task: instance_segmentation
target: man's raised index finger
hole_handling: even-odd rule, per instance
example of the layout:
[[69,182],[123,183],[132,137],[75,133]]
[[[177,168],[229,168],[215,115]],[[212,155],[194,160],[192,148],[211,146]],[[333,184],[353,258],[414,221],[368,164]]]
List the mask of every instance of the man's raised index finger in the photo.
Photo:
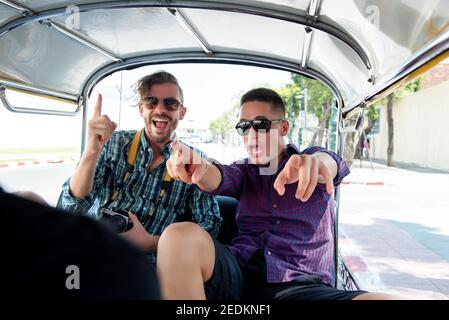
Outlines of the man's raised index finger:
[[99,94],[98,95],[94,110],[94,117],[98,117],[101,116],[102,106],[102,96],[103,95]]

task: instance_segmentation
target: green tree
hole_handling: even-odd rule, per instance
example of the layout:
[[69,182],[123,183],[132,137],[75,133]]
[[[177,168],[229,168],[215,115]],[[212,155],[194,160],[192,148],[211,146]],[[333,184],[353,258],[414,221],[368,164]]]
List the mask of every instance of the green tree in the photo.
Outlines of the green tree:
[[[422,87],[423,77],[418,77],[413,81],[391,93],[386,97],[376,102],[372,106],[373,108],[380,105],[387,105],[387,131],[388,135],[387,154],[387,166],[393,166],[394,146],[394,124],[393,111],[394,103],[398,100],[412,93],[419,91]],[[367,128],[365,131],[366,133],[369,128],[368,134],[374,125]]]
[[319,121],[319,130],[315,132],[310,145],[322,145],[325,138],[325,134],[329,121],[331,115],[333,94],[325,85],[318,81],[298,74],[291,74],[292,83],[289,84],[278,90],[287,106],[287,118],[292,125],[291,135],[292,133],[300,114],[300,111],[304,110],[308,114],[312,114],[316,116]]
[[231,134],[234,127],[237,122],[237,118],[235,109],[223,112],[220,116],[214,119],[210,122],[209,127],[214,136],[219,137],[223,141],[225,141],[226,137]]
[[[300,101],[301,90],[299,85],[293,82],[293,83],[288,84],[284,87],[276,90],[283,99],[286,106],[286,119],[290,122],[289,139],[291,141],[293,141],[293,134],[295,130],[300,113],[301,108]],[[301,143],[301,129],[299,130],[298,145],[302,144]]]
[[[323,145],[323,141],[327,138],[325,134],[329,125],[329,121],[332,114],[332,100],[334,95],[325,85],[318,81],[298,74],[292,74],[292,83],[285,86],[278,91],[284,100],[287,106],[287,118],[292,124],[293,129],[301,110],[305,109],[307,103],[307,108],[306,112],[315,115],[319,122],[319,131],[315,132],[310,145]],[[405,86],[397,90],[385,98],[368,106],[365,111],[365,122],[364,131],[365,135],[370,134],[377,121],[379,116],[377,110],[378,105],[387,105],[388,131],[389,136],[388,157],[388,162],[391,166],[393,155],[393,125],[392,110],[394,102],[408,94],[420,90],[422,82],[422,78],[418,78]],[[360,148],[355,147],[364,144],[360,139],[360,132],[349,133],[344,136],[345,150],[343,155],[346,161],[351,164],[357,149],[360,154]]]

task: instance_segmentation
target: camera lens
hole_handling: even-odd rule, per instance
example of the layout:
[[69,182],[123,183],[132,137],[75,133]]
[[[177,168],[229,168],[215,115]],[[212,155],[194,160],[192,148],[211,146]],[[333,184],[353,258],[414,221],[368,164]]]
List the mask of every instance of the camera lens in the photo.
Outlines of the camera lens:
[[111,217],[107,221],[108,224],[111,229],[118,233],[120,233],[124,231],[126,227],[127,222],[123,216],[119,215],[115,215]]

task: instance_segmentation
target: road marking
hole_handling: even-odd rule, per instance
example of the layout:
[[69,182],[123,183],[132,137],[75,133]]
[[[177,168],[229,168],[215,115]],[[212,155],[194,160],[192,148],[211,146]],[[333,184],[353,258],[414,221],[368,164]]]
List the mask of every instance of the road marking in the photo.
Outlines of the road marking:
[[344,181],[341,183],[346,185],[351,184],[358,184],[365,185],[380,186],[384,186],[384,182],[364,182],[348,181]]

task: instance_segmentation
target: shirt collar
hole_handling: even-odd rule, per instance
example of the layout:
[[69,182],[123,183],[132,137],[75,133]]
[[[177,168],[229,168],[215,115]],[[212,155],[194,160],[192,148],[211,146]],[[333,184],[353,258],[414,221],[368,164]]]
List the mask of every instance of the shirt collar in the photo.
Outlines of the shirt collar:
[[140,143],[142,150],[147,151],[149,149],[151,150],[150,146],[147,140],[146,139],[145,133],[145,129],[141,129],[143,130],[142,132],[141,139]]
[[294,154],[299,154],[301,153],[299,148],[296,145],[292,144],[287,144],[286,149],[286,151],[288,158]]
[[284,155],[285,153],[286,155],[280,163],[278,163],[278,170],[276,174],[278,174],[284,167],[286,163],[292,155],[301,153],[299,148],[296,145],[292,144],[287,144],[287,145],[284,151]]
[[166,144],[162,150],[162,153],[165,159],[168,159],[170,157],[172,149],[171,146],[172,141],[170,141],[170,142]]
[[[162,152],[163,156],[167,159],[170,157],[171,151],[171,143],[172,141],[176,141],[177,139],[176,133],[174,133],[172,137],[172,140],[170,141],[163,147]],[[153,153],[153,151],[145,137],[145,131],[144,128],[141,136],[141,140],[140,142],[142,150],[143,150],[146,152]]]

